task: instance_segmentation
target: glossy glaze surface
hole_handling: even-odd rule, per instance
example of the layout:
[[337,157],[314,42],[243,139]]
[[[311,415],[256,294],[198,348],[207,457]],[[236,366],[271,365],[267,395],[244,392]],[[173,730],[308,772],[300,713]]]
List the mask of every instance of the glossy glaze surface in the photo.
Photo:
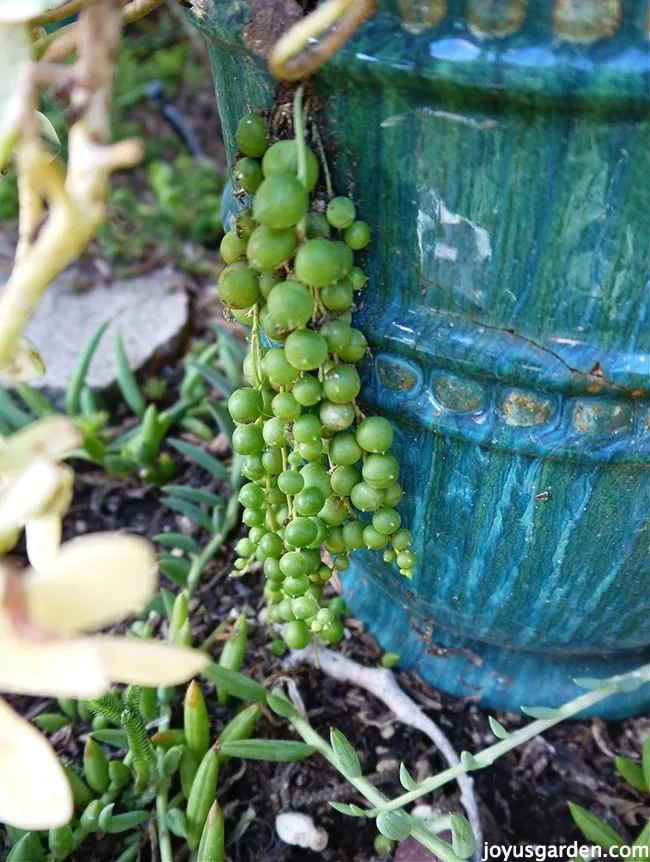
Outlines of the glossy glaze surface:
[[[479,694],[492,706],[515,709],[534,695],[549,706],[575,694],[572,675],[609,675],[644,661],[650,640],[648,487],[649,357],[647,123],[648,55],[643,4],[613,0],[537,2],[502,0],[407,4],[407,24],[386,6],[317,77],[324,136],[337,189],[351,193],[374,232],[367,260],[371,279],[358,319],[374,350],[365,372],[364,401],[395,419],[407,496],[401,514],[413,526],[420,563],[410,584],[375,554],[366,554],[345,581],[353,607],[386,648],[401,652],[404,666],[416,668],[434,684],[457,695]],[[208,5],[202,24],[210,35],[219,106],[229,148],[237,118],[247,109],[271,104],[273,91],[262,61],[242,48],[242,32],[252,13],[246,3]],[[647,707],[647,691],[602,707],[602,715],[630,713]]]

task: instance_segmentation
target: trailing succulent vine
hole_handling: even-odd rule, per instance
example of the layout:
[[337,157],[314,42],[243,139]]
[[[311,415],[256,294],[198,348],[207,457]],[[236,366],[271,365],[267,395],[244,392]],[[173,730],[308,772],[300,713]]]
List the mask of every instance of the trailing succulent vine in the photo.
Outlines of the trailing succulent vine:
[[249,534],[237,544],[236,572],[243,573],[256,561],[263,565],[269,622],[284,625],[283,639],[290,648],[304,648],[314,636],[328,644],[339,642],[344,634],[340,614],[344,606],[337,597],[325,605],[322,590],[335,573],[348,569],[351,552],[363,549],[383,550],[385,562],[395,563],[402,575],[411,578],[417,558],[410,549],[412,537],[395,508],[402,498],[398,461],[390,452],[394,431],[387,418],[364,415],[357,402],[362,383],[355,364],[367,354],[367,344],[362,332],[351,325],[356,296],[368,279],[354,258],[370,242],[369,224],[356,218],[356,207],[350,198],[333,195],[325,164],[325,190],[318,185],[320,170],[317,156],[305,143],[301,87],[294,98],[294,138],[271,142],[268,125],[259,113],[248,114],[239,121],[236,133],[239,155],[232,174],[237,197],[251,197],[222,241],[221,253],[226,265],[218,281],[219,297],[237,320],[252,327],[243,371],[250,386],[235,390],[228,402],[234,422],[233,447],[244,459],[242,474],[248,479],[239,496]]

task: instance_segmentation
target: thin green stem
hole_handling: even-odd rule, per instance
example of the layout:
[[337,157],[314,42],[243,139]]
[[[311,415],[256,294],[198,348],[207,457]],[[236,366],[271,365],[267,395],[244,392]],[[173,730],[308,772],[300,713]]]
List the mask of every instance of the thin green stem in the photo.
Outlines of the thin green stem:
[[304,137],[303,112],[303,105],[302,101],[303,93],[303,86],[301,85],[296,90],[293,103],[294,117],[294,134],[296,142],[297,166],[297,179],[306,187],[307,185],[307,166],[306,147]]
[[[187,583],[188,596],[191,596],[196,589],[203,569],[219,549],[234,526],[237,518],[239,503],[237,494],[233,493],[229,500],[221,530],[214,534],[203,550],[193,560],[188,574]],[[241,465],[240,459],[236,457],[237,468],[233,470],[233,489],[236,482],[235,476],[239,476]]]
[[[363,776],[353,778],[347,775],[341,770],[334,752],[330,745],[313,729],[307,720],[297,715],[289,719],[296,730],[306,743],[312,746],[363,795],[365,799],[379,811],[384,810],[389,802],[388,798],[378,790]],[[447,862],[460,862],[459,858],[453,852],[449,844],[434,835],[414,818],[409,818],[412,836],[427,849],[434,853]]]
[[[307,158],[304,134],[303,111],[303,86],[301,85],[296,90],[293,105],[294,115],[293,119],[294,123],[294,135],[296,143],[297,167],[297,178],[307,189]],[[306,214],[300,220],[297,226],[298,237],[302,240],[306,236]]]
[[[161,747],[157,754],[158,778],[158,785],[156,795],[156,813],[157,831],[161,862],[174,862],[173,850],[171,841],[171,837],[166,820],[168,805],[168,798],[170,782],[163,770],[164,751]],[[161,710],[161,718],[158,730],[163,731],[169,728],[171,713],[169,705],[162,705]]]
[[[598,689],[581,695],[558,709],[554,717],[546,719],[539,719],[510,734],[507,739],[498,742],[475,755],[476,768],[482,768],[490,765],[499,757],[522,744],[543,733],[560,722],[572,717],[620,690],[617,681]],[[397,797],[385,805],[381,806],[381,810],[387,811],[399,809],[446,784],[469,771],[463,764],[458,764],[422,782],[413,790]],[[642,683],[650,681],[650,663],[617,679],[617,680],[638,676]]]

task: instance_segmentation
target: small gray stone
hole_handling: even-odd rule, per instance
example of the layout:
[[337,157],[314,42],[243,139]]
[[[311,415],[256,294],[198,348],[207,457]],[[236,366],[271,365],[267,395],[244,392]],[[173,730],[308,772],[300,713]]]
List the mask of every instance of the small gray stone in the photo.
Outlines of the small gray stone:
[[87,379],[89,385],[100,391],[110,388],[116,380],[114,349],[115,335],[119,332],[132,368],[136,371],[146,366],[152,367],[179,351],[186,340],[189,320],[189,298],[183,287],[183,275],[172,269],[160,269],[139,277],[105,283],[97,283],[88,288],[79,289],[81,278],[79,271],[74,266],[57,278],[47,290],[25,333],[42,354],[47,370],[44,376],[31,382],[32,386],[42,390],[59,405],[71,372],[81,352],[93,334],[105,320],[110,322],[91,363]]

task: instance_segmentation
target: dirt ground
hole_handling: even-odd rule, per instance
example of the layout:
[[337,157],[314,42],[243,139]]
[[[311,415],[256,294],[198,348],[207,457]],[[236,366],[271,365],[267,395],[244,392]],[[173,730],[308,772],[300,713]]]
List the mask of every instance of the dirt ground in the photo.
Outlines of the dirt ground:
[[[648,800],[625,784],[613,767],[614,754],[638,759],[643,738],[650,730],[650,719],[640,718],[606,724],[596,719],[563,724],[496,762],[490,769],[473,773],[486,841],[508,845],[525,843],[564,844],[581,839],[566,807],[569,800],[588,808],[632,840],[650,814]],[[298,763],[274,764],[251,761],[231,761],[224,770],[218,795],[226,817],[229,859],[245,862],[284,862],[322,858],[331,862],[365,862],[373,858],[373,843],[376,832],[372,822],[342,817],[327,806],[330,800],[362,802],[351,787],[318,756]],[[425,736],[394,721],[389,709],[362,690],[337,683],[313,668],[304,666],[291,671],[315,729],[327,736],[331,727],[340,728],[356,747],[364,771],[386,794],[399,795],[398,767],[402,760],[419,780],[447,766]],[[245,610],[251,633],[245,670],[261,681],[284,672],[282,660],[270,654],[266,629],[258,620],[263,603],[260,575],[230,578],[234,543],[242,533],[238,528],[204,573],[203,582],[191,606],[195,642],[200,642],[222,619]],[[167,527],[178,530],[177,516],[159,504],[160,491],[136,480],[123,484],[92,468],[79,471],[75,500],[65,524],[69,535],[90,531],[124,529],[152,537]],[[445,732],[457,751],[474,750],[494,741],[488,726],[487,713],[471,702],[457,701],[423,683],[415,675],[397,672],[399,684]],[[274,832],[275,815],[288,809],[307,812],[329,832],[329,845],[322,855],[281,844]],[[378,646],[357,621],[350,619],[342,653],[365,665],[378,666],[381,656]],[[108,836],[84,844],[74,859],[110,862],[114,857],[113,839]],[[82,725],[73,736],[66,728],[52,739],[62,755],[79,760],[86,728]],[[423,801],[442,811],[460,810],[455,785],[450,785]],[[285,723],[266,713],[255,734],[261,737],[291,737]],[[178,481],[204,487],[205,475],[195,465],[178,461]],[[209,696],[215,736],[233,713]],[[31,716],[52,709],[52,702],[21,698],[20,710]],[[526,720],[522,716],[496,715],[511,729]],[[173,727],[181,725],[181,704],[175,704]],[[178,375],[174,367],[167,370],[172,385]],[[141,852],[141,862],[151,859],[147,846]]]

